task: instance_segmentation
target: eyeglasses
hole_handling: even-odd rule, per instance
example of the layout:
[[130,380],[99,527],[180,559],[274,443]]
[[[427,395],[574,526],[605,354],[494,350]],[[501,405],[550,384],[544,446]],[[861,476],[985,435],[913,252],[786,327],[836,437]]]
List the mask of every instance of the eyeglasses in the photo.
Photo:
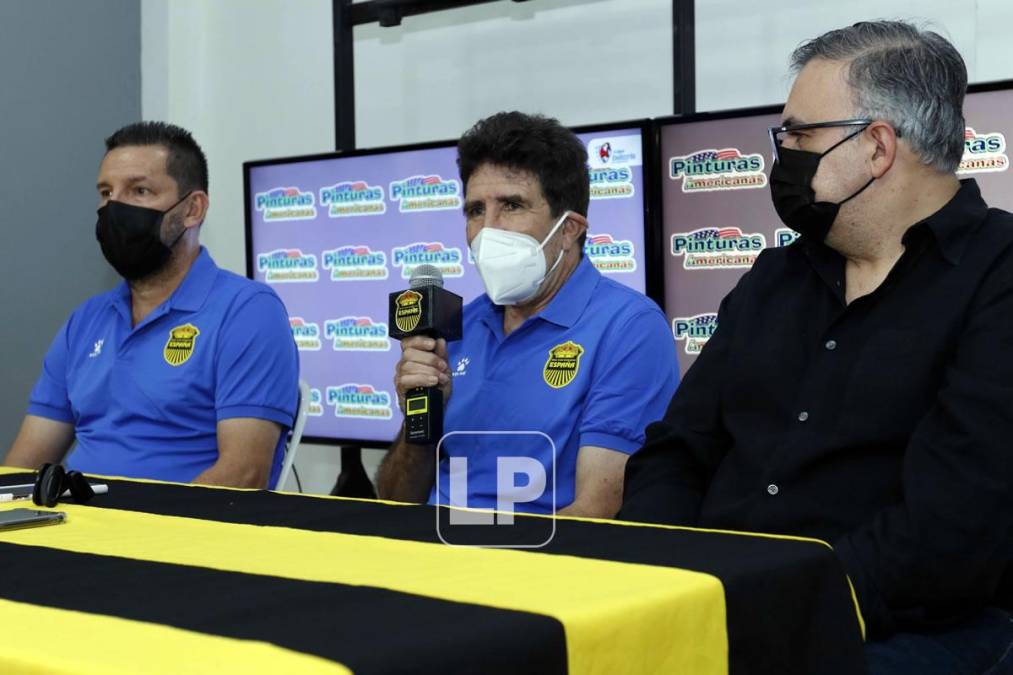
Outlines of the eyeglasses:
[[[768,132],[775,161],[780,161],[779,152],[784,135],[793,132],[802,130],[835,127],[863,127],[841,141],[842,142],[859,133],[866,127],[875,121],[867,118],[859,119],[853,119],[790,125],[769,128]],[[901,136],[898,130],[897,136]]]

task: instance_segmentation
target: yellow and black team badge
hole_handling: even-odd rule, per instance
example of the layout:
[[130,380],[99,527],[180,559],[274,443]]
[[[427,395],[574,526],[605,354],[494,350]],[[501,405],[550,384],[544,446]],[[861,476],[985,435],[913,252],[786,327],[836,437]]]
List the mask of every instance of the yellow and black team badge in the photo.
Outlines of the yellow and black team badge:
[[397,296],[395,302],[396,306],[395,313],[395,323],[398,329],[405,333],[409,333],[415,330],[421,320],[423,295],[418,292],[413,290],[407,290]]
[[193,325],[188,323],[172,329],[168,340],[163,351],[165,361],[172,366],[180,366],[190,358],[194,350],[196,338],[200,335],[199,329]]
[[584,351],[582,346],[572,341],[568,341],[552,348],[543,370],[543,378],[549,386],[557,389],[567,386],[576,376],[579,369],[580,359]]

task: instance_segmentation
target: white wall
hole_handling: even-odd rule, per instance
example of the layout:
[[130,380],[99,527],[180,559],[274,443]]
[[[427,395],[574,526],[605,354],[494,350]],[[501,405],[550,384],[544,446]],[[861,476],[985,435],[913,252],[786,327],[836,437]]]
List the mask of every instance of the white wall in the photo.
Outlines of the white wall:
[[[548,113],[571,125],[671,114],[672,106],[671,0],[534,0],[524,3],[498,2],[404,19],[401,27],[362,26],[355,30],[357,143],[364,147],[455,137],[484,115],[503,109],[517,108]],[[848,3],[825,0],[696,0],[696,77],[698,110],[717,110],[783,102],[790,84],[787,74],[787,57],[798,44],[825,31],[864,19],[901,18],[929,24],[952,40],[965,57],[971,82],[1013,78],[1013,54],[1005,28],[1013,24],[1012,0],[853,0]]]
[[979,82],[1013,78],[1013,51],[1009,46],[1008,28],[1013,22],[1013,3],[1009,0],[852,0],[848,2],[801,0],[769,0],[763,3],[744,0],[696,0],[696,19],[697,104],[699,110],[717,110],[783,102],[791,82],[787,76],[788,58],[792,50],[805,40],[829,30],[863,20],[880,19],[902,19],[925,24],[951,40],[967,62],[970,82]]
[[[404,19],[401,27],[362,26],[355,30],[357,146],[368,147],[455,137],[484,115],[507,108],[547,113],[570,125],[666,115],[672,110],[671,0],[532,0],[526,3],[498,2]],[[201,238],[222,267],[244,273],[243,203],[241,165],[244,160],[326,151],[334,148],[333,66],[330,0],[142,0],[142,108],[145,119],[167,119],[190,129],[207,152],[210,162],[212,207]],[[1012,0],[853,0],[849,3],[819,0],[696,0],[697,108],[705,111],[781,102],[787,94],[787,56],[800,42],[829,29],[867,18],[909,18],[932,22],[955,43],[966,59],[972,82],[1013,78],[1013,54],[1006,31],[1013,22]],[[318,492],[330,490],[340,465],[336,448],[304,446],[298,463],[305,487]],[[382,453],[372,452],[366,456],[367,470],[373,470]]]
[[245,272],[244,254],[242,161],[331,150],[334,146],[333,62],[330,0],[142,0],[142,113],[146,119],[165,119],[189,129],[204,149],[209,161],[211,207],[201,237],[219,265],[241,274]]
[[399,27],[383,28],[373,24],[354,29],[357,145],[365,147],[458,137],[477,120],[497,111],[514,109],[551,114],[570,126],[668,114],[672,111],[673,90],[672,79],[671,0],[533,0],[524,3],[498,2],[406,18]]

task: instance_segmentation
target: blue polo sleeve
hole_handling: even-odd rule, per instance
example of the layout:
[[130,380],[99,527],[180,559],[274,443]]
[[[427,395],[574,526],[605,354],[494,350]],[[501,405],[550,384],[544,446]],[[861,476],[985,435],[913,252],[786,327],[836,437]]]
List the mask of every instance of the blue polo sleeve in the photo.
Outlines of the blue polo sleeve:
[[662,418],[679,382],[679,374],[676,347],[665,318],[658,308],[651,308],[636,312],[626,321],[617,323],[603,341],[594,365],[593,377],[580,423],[580,446],[597,446],[631,454],[643,445],[647,425]]
[[296,345],[292,336],[286,309],[280,299],[272,291],[258,291],[240,303],[223,324],[226,329],[220,340],[216,362],[216,408],[218,421],[231,418],[248,417],[270,420],[287,427],[292,427],[298,399],[298,358]]
[[72,317],[63,324],[54,338],[45,357],[41,373],[29,397],[28,414],[67,423],[74,423],[72,407],[68,396],[66,374],[68,359],[68,332]]

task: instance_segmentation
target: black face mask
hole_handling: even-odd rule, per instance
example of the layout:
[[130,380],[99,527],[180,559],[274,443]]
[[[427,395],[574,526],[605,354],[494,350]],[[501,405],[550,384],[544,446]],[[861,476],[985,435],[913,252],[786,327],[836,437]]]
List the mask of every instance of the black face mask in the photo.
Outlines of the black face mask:
[[168,247],[161,239],[161,225],[166,214],[185,200],[192,193],[188,193],[165,211],[136,206],[116,201],[109,201],[97,211],[96,236],[106,260],[125,279],[132,281],[147,277],[163,269],[170,257],[172,249],[185,232],[184,228]]
[[778,215],[785,224],[799,234],[815,241],[823,241],[831,229],[841,206],[863,192],[876,178],[871,178],[864,186],[841,202],[817,202],[811,184],[822,158],[842,144],[859,134],[860,130],[849,135],[822,153],[809,152],[782,147],[778,150],[779,158],[772,167],[770,178],[770,186],[773,204]]

